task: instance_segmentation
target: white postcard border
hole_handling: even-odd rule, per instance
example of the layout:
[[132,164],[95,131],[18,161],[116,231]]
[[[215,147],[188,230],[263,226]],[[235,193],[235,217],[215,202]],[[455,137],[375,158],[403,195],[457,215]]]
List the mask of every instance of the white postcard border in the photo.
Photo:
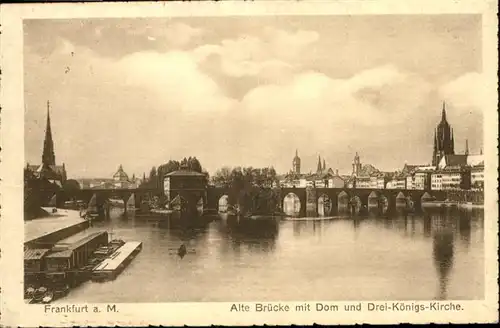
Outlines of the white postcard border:
[[[393,323],[406,322],[416,323],[435,322],[490,322],[498,320],[498,266],[497,249],[498,245],[497,146],[498,131],[497,92],[497,1],[444,1],[393,0],[389,1],[351,2],[318,2],[314,1],[292,2],[259,1],[250,3],[231,1],[224,2],[164,3],[98,3],[1,5],[1,78],[0,101],[2,106],[0,131],[2,151],[0,193],[1,210],[0,227],[2,255],[0,261],[1,283],[1,322],[8,326],[127,325],[200,325],[219,324],[223,325],[282,324],[313,324]],[[23,303],[22,286],[24,229],[23,224],[23,192],[22,169],[24,165],[23,74],[23,38],[22,19],[105,17],[138,17],[258,15],[328,15],[409,14],[439,14],[483,14],[483,70],[488,79],[484,90],[489,104],[484,113],[485,195],[485,301],[460,301],[465,310],[456,312],[359,312],[355,314],[347,312],[291,312],[283,313],[229,312],[232,303],[144,303],[115,304],[118,312],[106,312],[106,304],[95,304],[102,311],[98,313],[46,314],[43,305],[27,305]],[[324,302],[340,306],[357,302]],[[304,302],[282,302],[294,306]],[[255,303],[246,303],[253,307]],[[87,304],[91,309],[94,304]]]

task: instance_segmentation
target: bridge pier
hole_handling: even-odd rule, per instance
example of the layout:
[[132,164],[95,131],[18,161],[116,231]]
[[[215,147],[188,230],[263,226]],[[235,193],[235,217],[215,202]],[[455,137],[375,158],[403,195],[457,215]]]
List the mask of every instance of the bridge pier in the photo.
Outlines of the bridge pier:
[[315,214],[313,215],[318,215],[318,201],[317,192],[316,188],[306,188],[306,212],[312,212]]

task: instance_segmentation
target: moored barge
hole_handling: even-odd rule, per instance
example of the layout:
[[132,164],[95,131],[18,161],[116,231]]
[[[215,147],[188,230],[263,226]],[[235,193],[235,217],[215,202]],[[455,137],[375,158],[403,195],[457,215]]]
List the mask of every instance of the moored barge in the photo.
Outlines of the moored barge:
[[132,242],[127,242],[119,248],[112,254],[93,269],[91,277],[92,281],[103,281],[112,280],[116,278],[128,265],[135,257],[137,253],[141,251],[142,247],[142,242],[130,241]]

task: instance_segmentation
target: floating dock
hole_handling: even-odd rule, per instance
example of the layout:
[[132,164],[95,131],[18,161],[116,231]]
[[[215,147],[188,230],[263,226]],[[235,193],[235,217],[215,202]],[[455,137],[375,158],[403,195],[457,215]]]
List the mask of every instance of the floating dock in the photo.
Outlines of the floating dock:
[[92,281],[101,281],[112,280],[116,278],[135,257],[135,256],[142,248],[142,242],[137,242],[127,242],[102,262],[93,269],[92,274]]

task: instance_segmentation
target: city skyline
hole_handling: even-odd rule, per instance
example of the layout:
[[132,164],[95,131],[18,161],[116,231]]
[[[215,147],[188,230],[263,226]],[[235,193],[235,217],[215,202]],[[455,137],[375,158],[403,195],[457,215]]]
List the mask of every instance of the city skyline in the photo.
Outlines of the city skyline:
[[[463,153],[468,138],[470,153],[478,153],[482,146],[481,65],[481,22],[478,16],[438,15],[417,17],[399,16],[308,18],[227,18],[223,20],[240,20],[232,31],[225,31],[219,19],[142,19],[61,21],[26,21],[25,26],[25,162],[38,163],[41,159],[47,99],[51,102],[51,120],[57,163],[65,162],[70,178],[109,177],[121,163],[129,175],[148,175],[150,168],[171,160],[195,155],[211,175],[222,166],[274,166],[278,174],[290,171],[295,149],[299,150],[304,172],[315,170],[318,155],[325,159],[328,167],[349,174],[354,153],[360,153],[362,162],[371,164],[384,172],[399,169],[405,164],[430,164],[433,146],[433,129],[440,119],[443,100],[447,102],[447,118],[454,128],[456,153]],[[408,36],[418,29],[423,45]],[[255,30],[256,23],[267,24],[265,29]],[[41,35],[52,38],[38,40]]]

